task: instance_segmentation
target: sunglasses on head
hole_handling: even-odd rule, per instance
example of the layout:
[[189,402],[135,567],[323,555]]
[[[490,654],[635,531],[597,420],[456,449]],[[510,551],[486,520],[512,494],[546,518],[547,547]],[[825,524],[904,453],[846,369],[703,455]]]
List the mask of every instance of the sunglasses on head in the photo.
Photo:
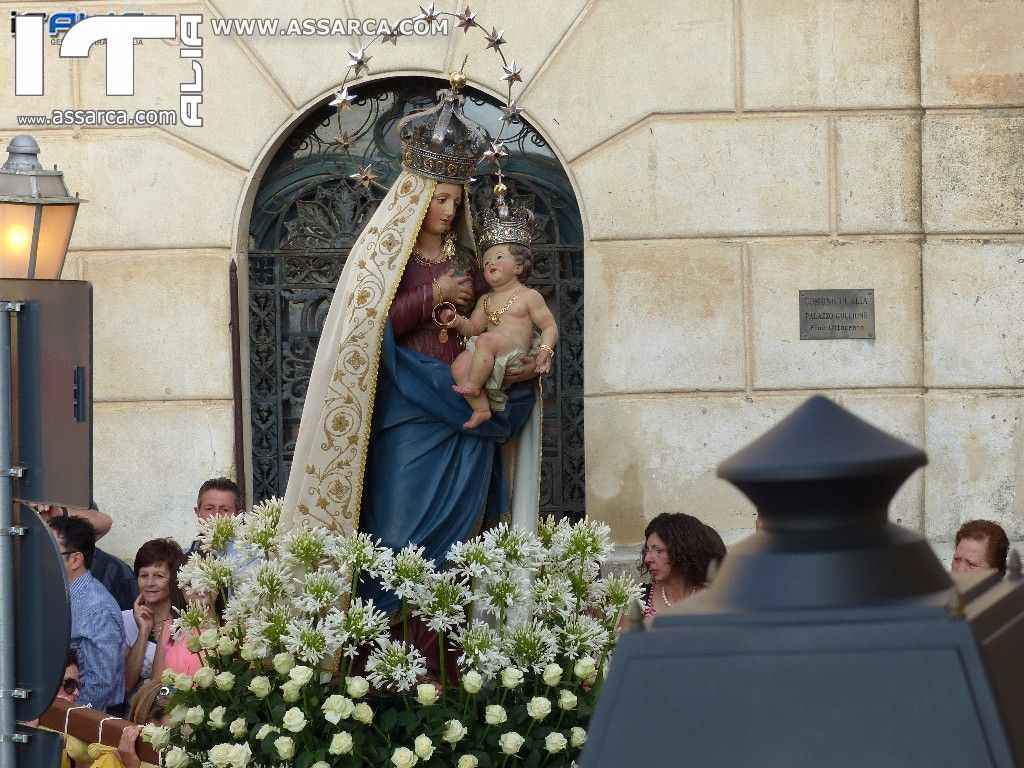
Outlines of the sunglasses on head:
[[78,680],[70,677],[64,679],[62,685],[63,692],[69,695],[76,695],[80,690],[80,685]]

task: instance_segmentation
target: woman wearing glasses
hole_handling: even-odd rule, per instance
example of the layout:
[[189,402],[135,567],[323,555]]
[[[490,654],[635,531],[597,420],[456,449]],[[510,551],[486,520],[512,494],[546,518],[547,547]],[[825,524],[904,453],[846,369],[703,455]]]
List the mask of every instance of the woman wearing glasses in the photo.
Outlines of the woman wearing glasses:
[[645,531],[645,545],[642,550],[642,558],[638,568],[641,574],[649,574],[651,581],[646,587],[643,602],[645,616],[652,616],[690,597],[706,585],[709,567],[712,561],[720,562],[726,556],[726,548],[718,533],[695,517],[681,513],[663,513],[652,519]]

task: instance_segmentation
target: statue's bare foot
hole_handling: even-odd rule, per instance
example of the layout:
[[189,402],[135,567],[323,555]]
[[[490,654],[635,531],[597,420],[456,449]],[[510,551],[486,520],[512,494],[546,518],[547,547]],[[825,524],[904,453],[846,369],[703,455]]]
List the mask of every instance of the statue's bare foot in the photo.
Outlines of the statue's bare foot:
[[470,419],[464,423],[463,428],[465,430],[472,429],[489,420],[493,417],[490,409],[484,409],[482,410],[474,410]]
[[457,384],[452,386],[453,391],[465,396],[480,396],[482,387],[476,386],[468,381],[462,384]]

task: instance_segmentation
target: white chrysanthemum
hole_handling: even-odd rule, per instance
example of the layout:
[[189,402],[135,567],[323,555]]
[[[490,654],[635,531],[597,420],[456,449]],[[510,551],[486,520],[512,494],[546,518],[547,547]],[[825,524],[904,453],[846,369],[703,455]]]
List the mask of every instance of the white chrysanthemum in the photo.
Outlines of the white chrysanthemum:
[[302,589],[295,601],[295,605],[298,609],[310,614],[323,615],[332,607],[339,604],[344,596],[348,591],[348,584],[338,573],[329,571],[310,572],[296,583]]
[[367,533],[352,533],[352,534],[334,539],[332,547],[333,551],[332,556],[336,558],[343,569],[350,574],[353,581],[358,581],[360,574],[364,572],[372,577],[379,578],[391,570],[393,556],[391,550],[379,545],[379,541],[374,541]]
[[508,658],[502,651],[500,638],[494,628],[482,621],[474,621],[468,626],[461,630],[455,637],[457,644],[463,650],[457,662],[463,671],[474,670],[486,679],[492,679],[499,669],[508,666]]
[[510,526],[504,522],[484,533],[484,543],[499,550],[506,567],[515,567],[527,569],[534,568],[541,556],[541,547],[540,542],[535,535],[524,529]]
[[602,656],[612,639],[609,632],[601,622],[586,613],[569,617],[555,630],[563,653],[571,659],[577,659],[583,656]]
[[554,661],[558,646],[554,633],[537,620],[526,620],[518,623],[507,630],[503,639],[503,650],[514,664],[523,669],[530,668],[541,673],[545,665]]
[[423,557],[424,548],[409,545],[397,553],[394,557],[392,568],[382,577],[382,583],[385,588],[404,600],[412,600],[434,572],[435,568],[433,561]]
[[370,653],[366,663],[367,678],[378,689],[392,688],[400,692],[411,689],[426,673],[425,657],[416,649],[402,642],[380,637],[376,643],[376,648]]
[[338,622],[339,643],[344,655],[351,658],[356,655],[360,647],[368,645],[387,632],[388,628],[388,615],[376,609],[372,600],[364,601],[360,598],[356,598],[351,603],[347,611],[343,614]]
[[502,552],[491,543],[486,541],[481,536],[471,540],[454,544],[448,552],[448,562],[452,569],[472,579],[484,577],[494,574],[505,565]]
[[470,592],[463,575],[452,571],[432,574],[423,586],[412,598],[413,614],[426,619],[427,627],[436,632],[448,632],[463,625],[466,619],[465,610],[470,601]]

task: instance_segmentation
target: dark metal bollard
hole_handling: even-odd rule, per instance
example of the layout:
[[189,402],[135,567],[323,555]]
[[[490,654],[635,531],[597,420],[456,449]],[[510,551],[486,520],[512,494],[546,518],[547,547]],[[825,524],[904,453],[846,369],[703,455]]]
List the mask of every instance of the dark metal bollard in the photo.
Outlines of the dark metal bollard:
[[730,549],[711,586],[670,615],[656,617],[652,630],[623,635],[590,728],[582,768],[685,766],[795,766],[933,768],[940,766],[1015,766],[1024,762],[1024,666],[1017,660],[1024,638],[1024,576],[985,572],[952,579],[922,536],[888,522],[888,505],[902,483],[927,460],[923,452],[875,428],[823,397],[813,397],[758,440],[719,465],[719,475],[739,487],[757,506],[765,529]]

